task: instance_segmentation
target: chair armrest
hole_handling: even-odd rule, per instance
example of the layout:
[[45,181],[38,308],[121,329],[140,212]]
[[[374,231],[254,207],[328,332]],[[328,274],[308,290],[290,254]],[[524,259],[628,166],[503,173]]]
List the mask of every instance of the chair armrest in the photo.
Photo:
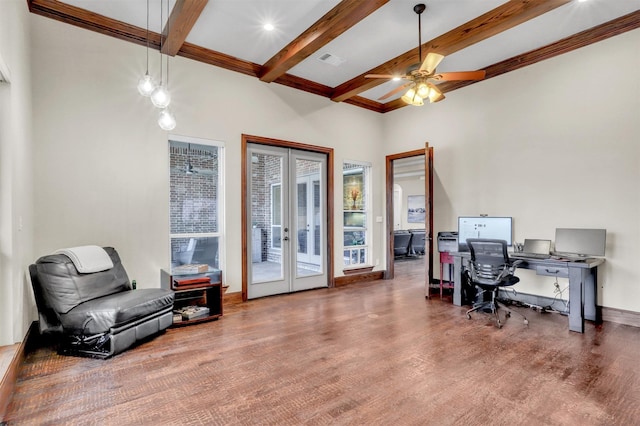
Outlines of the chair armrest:
[[510,262],[510,267],[515,269],[516,267],[522,263],[523,263],[523,260],[519,259]]

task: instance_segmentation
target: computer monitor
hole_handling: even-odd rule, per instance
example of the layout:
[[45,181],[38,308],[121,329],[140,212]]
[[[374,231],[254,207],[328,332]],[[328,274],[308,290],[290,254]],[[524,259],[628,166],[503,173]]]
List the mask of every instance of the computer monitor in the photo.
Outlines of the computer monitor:
[[486,217],[488,216],[470,217],[458,217],[458,242],[460,252],[469,250],[465,241],[469,238],[481,238],[505,240],[510,247],[512,244],[512,217]]
[[604,256],[606,243],[606,229],[592,229],[570,228],[557,228],[555,235],[555,252],[559,254],[572,254],[582,256]]

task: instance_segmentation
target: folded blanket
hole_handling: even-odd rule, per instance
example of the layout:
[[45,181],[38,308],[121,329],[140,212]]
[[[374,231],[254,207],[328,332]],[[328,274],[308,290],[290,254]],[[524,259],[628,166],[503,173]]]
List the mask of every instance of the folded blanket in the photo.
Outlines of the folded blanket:
[[113,268],[113,263],[107,252],[101,247],[93,245],[86,246],[82,246],[57,250],[55,253],[66,255],[74,264],[79,273],[92,273],[107,270]]

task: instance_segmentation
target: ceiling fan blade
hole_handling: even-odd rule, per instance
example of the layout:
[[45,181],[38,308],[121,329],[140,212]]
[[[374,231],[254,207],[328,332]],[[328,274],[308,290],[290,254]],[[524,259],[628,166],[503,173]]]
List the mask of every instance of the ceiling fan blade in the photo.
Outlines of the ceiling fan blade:
[[409,86],[413,84],[413,82],[409,82],[411,83],[408,83],[401,85],[387,93],[379,98],[377,99],[379,100],[383,100],[395,94],[400,92]]
[[486,73],[483,69],[479,71],[452,72],[441,73],[433,77],[435,79],[441,81],[468,80],[481,80],[485,78]]
[[442,100],[446,97],[444,95],[437,86],[431,83],[427,83],[428,87],[431,89],[428,96],[431,104]]
[[430,51],[427,55],[420,68],[420,71],[425,71],[430,74],[434,72],[439,63],[444,59],[444,56]]
[[364,78],[377,78],[392,79],[397,77],[399,76],[392,75],[374,74],[368,74],[364,76],[366,77]]

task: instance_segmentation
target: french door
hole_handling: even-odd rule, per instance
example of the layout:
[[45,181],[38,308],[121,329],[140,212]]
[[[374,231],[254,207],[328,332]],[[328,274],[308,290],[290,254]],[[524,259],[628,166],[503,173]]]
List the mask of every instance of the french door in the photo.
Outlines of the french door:
[[328,286],[326,243],[327,233],[325,224],[327,224],[326,155],[288,148],[267,146],[259,144],[247,144],[247,217],[247,237],[252,256],[247,256],[248,283],[247,290],[247,299]]

